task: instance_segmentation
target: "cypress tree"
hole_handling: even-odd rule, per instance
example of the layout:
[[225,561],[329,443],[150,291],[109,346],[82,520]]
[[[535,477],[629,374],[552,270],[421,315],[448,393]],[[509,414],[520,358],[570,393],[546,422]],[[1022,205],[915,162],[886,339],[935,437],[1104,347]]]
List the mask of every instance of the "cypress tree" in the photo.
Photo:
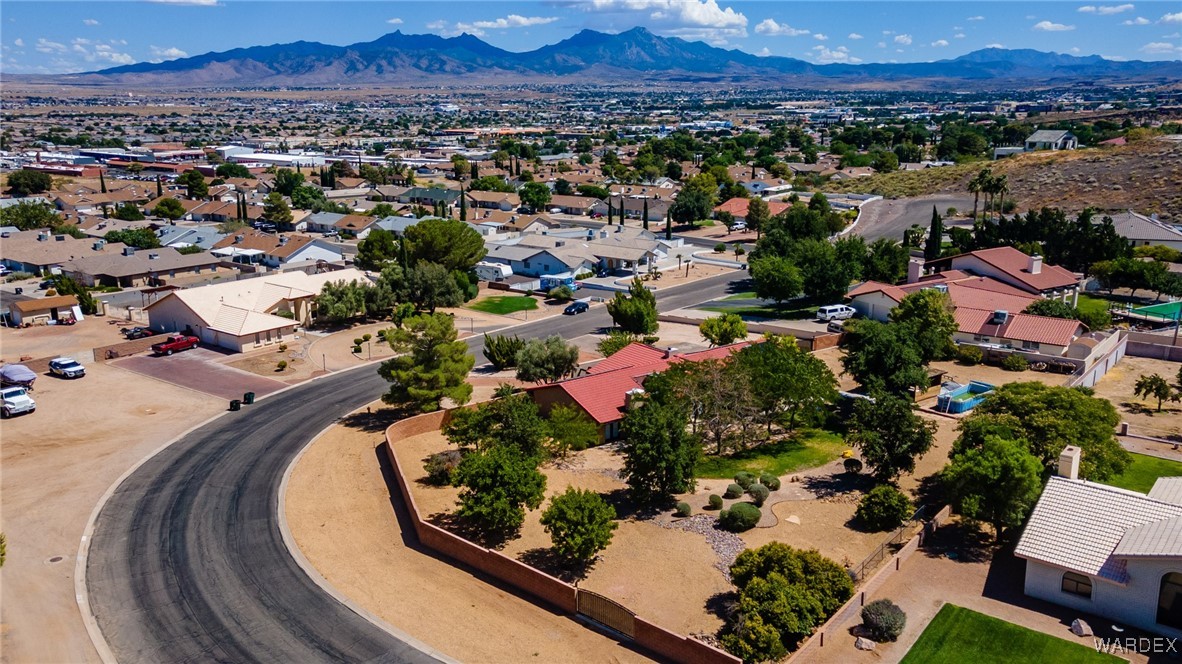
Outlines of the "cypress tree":
[[609,197],[609,205],[607,217],[607,225],[610,226],[613,224],[613,219],[614,209],[611,201]]
[[646,231],[649,229],[649,222],[648,217],[649,213],[648,200],[647,196],[644,200],[642,213],[643,227]]
[[672,240],[672,230],[671,215],[671,211],[667,211],[665,229],[665,237],[667,241]]
[[104,171],[100,170],[100,183],[101,193],[108,193],[107,187],[105,182]]
[[924,252],[925,259],[929,261],[938,259],[942,250],[943,226],[942,219],[934,205],[933,208],[930,228]]
[[466,194],[464,189],[461,185],[460,196],[460,201],[459,212],[461,221],[467,221],[467,213]]
[[161,177],[159,174],[156,179],[157,198],[163,197],[163,191]]
[[470,181],[475,181],[479,176],[479,170],[478,162],[473,161],[470,165]]

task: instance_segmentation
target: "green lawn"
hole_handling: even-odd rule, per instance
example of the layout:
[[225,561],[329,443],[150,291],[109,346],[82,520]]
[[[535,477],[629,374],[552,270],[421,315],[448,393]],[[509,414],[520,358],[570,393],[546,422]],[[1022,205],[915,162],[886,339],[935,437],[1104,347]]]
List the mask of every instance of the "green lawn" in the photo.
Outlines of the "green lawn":
[[521,311],[537,310],[537,302],[534,298],[527,296],[492,296],[468,304],[467,308],[487,313],[503,315]]
[[834,460],[848,447],[839,435],[824,430],[808,429],[800,432],[797,436],[746,450],[730,456],[720,457],[705,454],[696,467],[696,475],[701,478],[731,478],[740,471],[747,471],[757,475],[766,472],[779,476],[796,471],[819,466]]
[[1107,312],[1110,304],[1108,300],[1101,298],[1080,293],[1078,297],[1077,308],[1081,313],[1102,313]]
[[1182,476],[1182,462],[1179,462],[1141,454],[1132,454],[1133,461],[1121,475],[1109,479],[1105,483],[1122,488],[1144,493],[1148,492],[1159,477],[1165,477]]
[[756,293],[752,291],[742,292],[730,295],[721,299],[725,300],[750,300],[757,299]]
[[[815,318],[818,307],[812,305],[778,308],[774,306],[731,307],[715,305],[709,306],[696,307],[701,310],[719,313],[735,313],[741,316],[783,320],[809,320]],[[754,297],[746,298],[731,296],[724,299],[754,299]]]
[[951,664],[997,662],[1009,664],[1070,664],[1115,663],[1125,661],[1112,655],[1097,652],[1092,648],[1034,631],[951,604],[945,604],[903,659],[901,664]]

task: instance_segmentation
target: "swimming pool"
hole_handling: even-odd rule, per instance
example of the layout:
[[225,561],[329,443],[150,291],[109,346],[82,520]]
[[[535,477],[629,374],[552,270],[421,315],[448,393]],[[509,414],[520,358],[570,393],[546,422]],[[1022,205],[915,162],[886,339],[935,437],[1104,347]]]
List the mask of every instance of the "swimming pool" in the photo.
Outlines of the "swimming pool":
[[1177,301],[1173,302],[1167,302],[1131,309],[1133,313],[1139,314],[1147,317],[1170,321],[1177,320],[1182,317],[1182,301]]

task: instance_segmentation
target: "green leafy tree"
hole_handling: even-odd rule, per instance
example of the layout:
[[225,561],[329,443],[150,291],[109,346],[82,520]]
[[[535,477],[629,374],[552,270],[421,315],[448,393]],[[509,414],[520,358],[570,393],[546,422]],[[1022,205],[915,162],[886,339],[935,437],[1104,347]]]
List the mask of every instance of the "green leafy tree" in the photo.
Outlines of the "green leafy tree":
[[448,271],[457,270],[464,272],[471,270],[475,264],[483,258],[486,252],[483,238],[470,224],[454,219],[442,219],[428,218],[408,228],[405,234],[409,254],[413,262],[427,261],[441,265]]
[[761,232],[767,225],[771,217],[768,203],[761,198],[756,197],[751,199],[748,204],[748,210],[745,218],[748,228],[757,231],[757,239]]
[[273,191],[267,195],[264,201],[264,210],[263,214],[264,218],[278,226],[291,224],[294,218],[292,214],[291,210],[286,201],[278,192]]
[[595,198],[606,202],[611,196],[610,191],[606,188],[596,185],[579,185],[576,189],[578,195],[586,197]]
[[294,189],[290,195],[293,207],[297,209],[317,211],[321,211],[328,203],[326,195],[320,187],[310,184],[301,184]]
[[950,357],[954,349],[953,334],[959,329],[954,314],[954,308],[948,295],[935,289],[921,289],[906,296],[890,313],[890,323],[905,327],[912,337],[924,363]]
[[626,332],[646,335],[655,333],[658,328],[656,299],[654,294],[646,288],[640,279],[634,279],[627,295],[617,292],[612,300],[608,301],[607,308],[609,314],[617,327]]
[[910,327],[891,323],[885,324],[870,320],[856,320],[847,325],[843,343],[847,352],[841,359],[843,369],[872,394],[883,394],[908,395],[912,389],[927,386],[928,378],[921,352],[912,334]]
[[933,442],[936,425],[914,414],[910,401],[891,395],[881,395],[874,401],[856,400],[850,424],[851,430],[848,440],[859,448],[866,463],[872,467],[874,477],[884,481],[892,481],[904,472],[914,472],[916,458],[928,452]]
[[516,356],[517,379],[526,382],[553,382],[574,374],[578,368],[578,347],[573,344],[567,344],[561,336],[553,335],[544,340],[532,339],[526,342]]
[[22,198],[51,190],[53,180],[49,174],[38,171],[23,169],[11,173],[6,177],[10,195],[16,198]]
[[875,531],[885,531],[895,529],[905,521],[912,513],[913,508],[910,500],[894,486],[885,484],[874,487],[870,492],[865,494],[859,503],[855,516],[869,529]]
[[395,262],[398,256],[398,244],[395,234],[382,228],[373,228],[367,237],[358,243],[358,252],[355,259],[356,267],[366,270],[380,270],[387,265]]
[[788,415],[787,427],[794,430],[799,419],[811,413],[819,413],[824,406],[837,399],[837,379],[823,361],[800,347],[792,336],[769,335],[762,343],[753,344],[740,350],[734,360],[750,382],[751,392],[770,432],[772,424],[784,414]]
[[552,196],[551,191],[546,184],[539,182],[529,182],[522,186],[519,192],[520,198],[523,204],[527,206],[535,212],[543,210],[550,201]]
[[217,166],[215,173],[218,177],[227,179],[232,178],[251,178],[252,175],[247,167],[236,163],[224,163]]
[[104,239],[109,243],[121,243],[139,249],[146,249],[159,248],[161,244],[158,237],[150,229],[144,228],[139,229],[131,229],[120,231],[110,231],[104,235]]
[[490,336],[485,332],[483,354],[498,372],[516,366],[517,360],[517,355],[525,345],[525,341],[516,336],[500,335]]
[[1061,300],[1041,299],[1030,304],[1023,312],[1028,314],[1065,319],[1076,319],[1078,313],[1075,307]]
[[13,226],[22,231],[54,227],[62,222],[61,217],[51,208],[42,204],[31,202],[21,202],[0,209],[0,225]]
[[171,198],[165,198],[159,202],[153,211],[154,215],[174,221],[182,217],[187,213],[181,201]]
[[485,451],[474,452],[463,459],[452,475],[453,484],[460,487],[458,514],[488,535],[499,537],[507,536],[518,530],[524,521],[525,508],[537,509],[543,501],[547,477],[537,470],[537,459],[523,455],[517,449],[507,446],[495,446]]
[[68,276],[59,274],[51,277],[52,287],[60,295],[73,295],[77,298],[81,311],[86,315],[95,315],[98,309],[98,302],[83,285],[76,280]]
[[219,233],[226,234],[233,234],[241,230],[250,229],[249,225],[242,221],[236,220],[229,220],[231,221],[221,222],[215,227]]
[[642,505],[655,506],[670,502],[675,494],[688,492],[695,486],[694,469],[700,454],[700,442],[688,432],[685,412],[677,406],[662,404],[652,399],[646,399],[643,404],[627,411],[622,423],[624,464],[623,472],[633,500]]
[[188,197],[192,199],[201,199],[208,196],[209,189],[204,176],[198,171],[194,169],[185,172],[177,178],[176,183],[186,187]]
[[349,320],[364,315],[366,310],[365,303],[365,291],[367,287],[360,284],[356,281],[349,282],[339,281],[325,283],[316,299],[316,308],[315,313],[317,322],[330,325],[339,325]]
[[641,341],[641,337],[636,334],[616,329],[608,330],[607,336],[597,343],[597,349],[604,357],[608,357],[631,344]]
[[991,524],[998,539],[1005,530],[1021,526],[1041,493],[1043,466],[1039,459],[1028,451],[1028,444],[994,436],[987,436],[980,447],[969,448],[954,454],[949,465],[942,471],[941,478],[958,512],[966,517]]
[[551,410],[548,417],[548,425],[551,438],[551,454],[556,457],[563,457],[570,451],[580,451],[594,446],[599,443],[599,429],[595,422],[579,407],[557,404]]
[[505,193],[513,193],[515,190],[513,186],[505,181],[502,177],[491,175],[475,178],[469,183],[468,191],[487,191]]
[[393,216],[396,211],[392,204],[383,202],[376,205],[368,211],[367,215],[378,219],[382,219]]
[[406,298],[420,310],[426,310],[433,315],[437,307],[459,307],[464,301],[464,295],[451,273],[443,266],[433,262],[422,261],[417,263],[407,272],[406,285]]
[[738,314],[726,313],[718,316],[706,318],[699,326],[700,334],[709,341],[712,346],[723,346],[731,344],[737,340],[747,338],[747,325]]
[[806,238],[796,243],[790,258],[801,274],[803,292],[808,297],[824,301],[840,301],[844,296],[854,275],[850,271],[850,266],[843,264],[839,261],[834,245],[824,239]]
[[1136,381],[1134,391],[1135,396],[1148,399],[1155,399],[1157,403],[1157,413],[1162,411],[1162,403],[1166,400],[1178,401],[1182,395],[1174,391],[1166,379],[1156,373],[1149,375],[1140,375]]
[[589,561],[610,544],[614,530],[619,526],[615,522],[616,514],[614,508],[595,492],[568,487],[565,492],[552,498],[550,505],[542,514],[540,521],[551,538],[554,550],[560,555],[569,559],[582,562]]
[[863,271],[864,279],[893,284],[903,279],[906,275],[909,252],[903,245],[889,238],[881,238],[870,245]]
[[669,209],[672,220],[680,224],[690,224],[699,220],[709,219],[714,208],[713,194],[699,189],[684,188],[679,194]]
[[386,331],[385,336],[392,349],[404,354],[383,362],[378,373],[392,385],[382,400],[390,405],[403,405],[427,412],[437,410],[445,397],[458,404],[465,404],[471,398],[472,386],[465,381],[474,364],[474,357],[467,352],[467,344],[458,340],[453,318],[444,314],[420,315],[407,319],[402,327]]
[[116,219],[128,221],[140,221],[145,219],[143,212],[134,203],[125,203],[118,206],[113,215]]
[[301,173],[287,169],[280,169],[275,173],[274,185],[274,189],[284,196],[291,197],[297,188],[305,183],[305,176]]
[[760,298],[773,300],[779,305],[798,296],[801,292],[803,287],[803,280],[800,272],[790,260],[777,256],[768,256],[751,260],[750,265],[750,270],[755,287],[755,292]]
[[954,453],[981,446],[989,433],[1013,440],[1025,440],[1029,445],[1029,451],[1041,460],[1048,470],[1054,468],[1064,445],[1070,443],[1082,449],[1080,475],[1092,481],[1103,481],[1120,474],[1131,461],[1130,455],[1120,445],[1115,436],[1115,429],[1121,419],[1111,402],[1094,396],[1084,389],[1045,385],[1039,382],[1020,382],[1001,385],[960,424],[961,436],[954,446]]
[[443,430],[447,438],[463,452],[484,451],[496,446],[512,447],[525,457],[540,458],[548,435],[548,424],[540,415],[537,406],[529,396],[517,394],[483,403],[475,408],[456,410]]

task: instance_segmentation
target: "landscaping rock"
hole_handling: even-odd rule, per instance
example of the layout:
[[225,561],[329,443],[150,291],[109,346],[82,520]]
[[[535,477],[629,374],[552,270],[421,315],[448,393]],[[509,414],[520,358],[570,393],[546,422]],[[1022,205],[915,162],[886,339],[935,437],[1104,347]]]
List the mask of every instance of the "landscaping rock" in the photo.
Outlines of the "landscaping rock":
[[1081,619],[1075,619],[1071,625],[1071,630],[1074,635],[1084,637],[1089,636],[1093,636],[1093,631],[1087,623]]
[[652,522],[661,527],[686,531],[703,535],[718,558],[714,565],[718,569],[730,580],[729,568],[740,553],[747,548],[745,543],[738,535],[716,528],[717,519],[713,516],[700,514],[691,517],[674,520],[663,518],[655,518]]
[[877,644],[873,641],[864,637],[857,637],[854,645],[856,649],[866,651],[874,651]]
[[785,519],[786,521],[793,524],[800,525],[801,521],[800,517],[796,515],[791,515]]

